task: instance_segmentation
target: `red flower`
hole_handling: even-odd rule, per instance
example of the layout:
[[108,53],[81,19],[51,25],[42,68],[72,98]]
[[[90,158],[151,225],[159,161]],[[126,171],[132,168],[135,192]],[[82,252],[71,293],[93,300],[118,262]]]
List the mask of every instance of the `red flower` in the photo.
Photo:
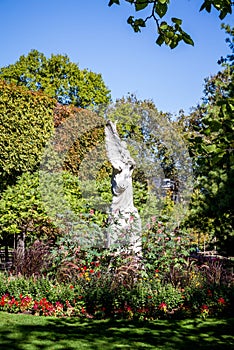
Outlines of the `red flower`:
[[74,286],[72,285],[71,284],[69,288],[71,289],[74,289]]
[[218,303],[222,305],[226,304],[225,303],[224,297],[223,299],[221,296],[218,300]]
[[202,311],[207,310],[209,309],[207,305],[203,304],[201,307],[201,309]]
[[165,312],[167,308],[167,304],[163,302],[158,306],[159,309],[164,311]]
[[208,296],[212,296],[212,292],[209,288],[207,292]]

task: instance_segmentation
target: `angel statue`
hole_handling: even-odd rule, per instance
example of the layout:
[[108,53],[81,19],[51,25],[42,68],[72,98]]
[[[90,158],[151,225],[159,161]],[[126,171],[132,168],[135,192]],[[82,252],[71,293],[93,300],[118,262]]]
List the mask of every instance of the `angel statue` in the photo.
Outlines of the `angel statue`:
[[141,252],[141,221],[138,212],[133,203],[132,173],[136,165],[127,148],[126,142],[121,141],[116,128],[116,124],[108,120],[105,129],[107,155],[113,169],[111,183],[111,187],[113,196],[108,223],[109,223],[107,238],[107,247],[109,248],[117,245],[125,249],[127,248],[137,254]]

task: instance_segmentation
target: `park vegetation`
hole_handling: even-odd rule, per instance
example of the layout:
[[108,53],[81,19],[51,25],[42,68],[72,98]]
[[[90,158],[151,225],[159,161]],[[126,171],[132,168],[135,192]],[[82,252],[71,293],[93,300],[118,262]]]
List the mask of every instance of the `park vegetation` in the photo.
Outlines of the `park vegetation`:
[[[87,71],[82,71],[66,56],[56,55],[48,59],[42,54],[34,50],[14,64],[0,69],[0,178],[0,242],[6,260],[1,265],[8,270],[0,275],[0,310],[11,312],[24,312],[38,315],[141,319],[176,318],[219,316],[233,316],[233,260],[231,259],[233,242],[233,133],[233,28],[224,26],[229,37],[227,42],[232,52],[228,57],[220,59],[220,73],[206,80],[203,102],[187,116],[182,112],[176,119],[158,110],[152,101],[139,101],[133,94],[110,103],[110,94],[100,75]],[[142,254],[139,259],[118,248],[109,251],[99,244],[107,226],[108,210],[112,196],[110,188],[111,166],[105,154],[104,128],[107,118],[117,122],[119,135],[126,142],[133,157],[139,165],[133,174],[134,202],[142,218]],[[156,174],[170,180],[173,186],[161,192]],[[215,251],[209,255],[201,254],[202,250]],[[12,254],[14,262],[9,261]]]

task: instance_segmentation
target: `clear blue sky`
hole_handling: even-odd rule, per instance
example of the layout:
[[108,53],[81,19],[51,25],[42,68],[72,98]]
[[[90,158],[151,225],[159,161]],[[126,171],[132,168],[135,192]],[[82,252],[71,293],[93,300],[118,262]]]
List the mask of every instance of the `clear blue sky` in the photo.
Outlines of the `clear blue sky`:
[[[169,16],[183,18],[184,29],[194,38],[195,47],[182,44],[177,48],[173,50],[166,47],[158,47],[155,43],[156,36],[153,23],[140,34],[135,34],[132,29],[126,22],[128,16],[134,14],[134,10],[131,5],[123,2],[121,6],[107,7],[109,0],[0,0],[0,7],[1,19],[0,23],[1,43],[0,66],[5,66],[16,62],[20,55],[26,55],[32,49],[36,49],[49,57],[52,54],[67,54],[73,62],[78,63],[80,68],[87,68],[97,73],[101,73],[106,84],[111,91],[113,100],[121,97],[129,92],[136,94],[139,99],[152,99],[160,111],[175,113],[182,109],[188,112],[191,107],[196,105],[202,96],[204,78],[216,73],[219,69],[217,62],[221,55],[225,56],[229,51],[225,41],[226,33],[220,29],[221,22],[216,11],[209,14],[205,12],[199,13],[199,8],[203,0],[171,0],[172,8]],[[233,26],[233,17],[229,16],[223,21]]]

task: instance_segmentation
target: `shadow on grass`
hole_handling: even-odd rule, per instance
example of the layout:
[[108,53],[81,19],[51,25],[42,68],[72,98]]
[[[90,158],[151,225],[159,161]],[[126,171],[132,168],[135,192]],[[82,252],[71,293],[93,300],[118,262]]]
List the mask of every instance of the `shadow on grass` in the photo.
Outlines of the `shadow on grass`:
[[35,317],[27,315],[14,315],[4,314],[4,321],[2,318],[3,313],[0,313],[0,345],[1,350],[32,350],[36,349],[47,350],[55,350],[59,349],[74,350],[80,350],[87,349],[91,350],[122,349],[153,349],[178,350],[207,349],[234,350],[234,341],[232,336],[234,327],[234,319],[209,319],[205,321],[198,319],[193,320],[167,321],[142,322],[103,320],[84,320],[72,318],[53,318]]

